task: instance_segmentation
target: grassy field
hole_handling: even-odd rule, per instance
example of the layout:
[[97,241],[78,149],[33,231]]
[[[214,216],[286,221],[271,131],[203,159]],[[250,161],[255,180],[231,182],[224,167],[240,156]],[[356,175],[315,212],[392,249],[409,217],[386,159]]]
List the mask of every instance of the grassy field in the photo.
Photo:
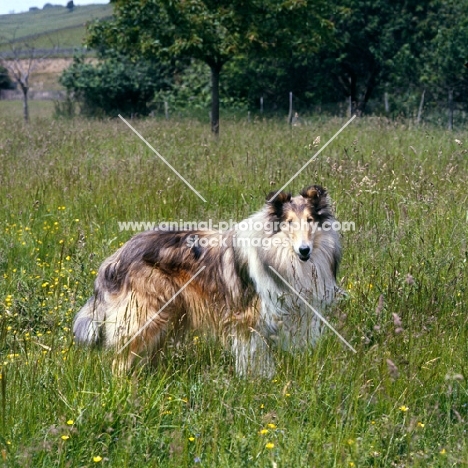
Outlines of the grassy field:
[[344,257],[338,280],[348,292],[329,319],[359,352],[354,356],[332,333],[326,334],[315,349],[289,355],[278,352],[278,373],[273,380],[244,380],[234,376],[232,359],[219,344],[203,334],[191,336],[186,343],[171,349],[159,369],[142,369],[138,376],[119,377],[111,375],[111,353],[75,347],[71,331],[73,316],[91,294],[93,279],[102,260],[133,234],[119,231],[118,221],[218,220],[241,219],[261,207],[266,193],[286,182],[316,151],[311,142],[320,135],[322,144],[344,124],[338,118],[292,129],[279,122],[222,122],[220,141],[213,140],[207,126],[193,121],[134,120],[134,125],[209,201],[203,204],[121,121],[59,121],[36,116],[26,128],[16,116],[0,114],[0,186],[2,203],[0,214],[0,463],[13,467],[82,467],[97,466],[128,467],[433,467],[466,466],[468,458],[468,408],[467,239],[468,133],[456,134],[433,128],[418,128],[371,118],[353,122],[287,189],[294,192],[314,182],[328,187],[339,220],[355,222],[356,230],[343,234]]
[[5,15],[0,15],[0,50],[9,50],[5,43],[13,39],[20,43],[25,42],[29,45],[41,49],[47,49],[55,47],[66,48],[81,47],[85,31],[85,24],[93,20],[110,17],[112,13],[112,5],[88,5],[75,7],[74,11],[70,12],[64,7],[57,7],[39,10],[39,11]]

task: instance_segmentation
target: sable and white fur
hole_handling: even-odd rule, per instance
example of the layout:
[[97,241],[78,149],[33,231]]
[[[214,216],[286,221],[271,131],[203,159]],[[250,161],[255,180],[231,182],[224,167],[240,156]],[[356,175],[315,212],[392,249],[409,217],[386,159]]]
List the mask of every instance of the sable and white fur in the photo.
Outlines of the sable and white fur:
[[[315,343],[322,330],[320,320],[269,267],[273,267],[305,300],[322,313],[335,298],[337,292],[336,275],[341,257],[339,234],[333,229],[323,229],[325,223],[328,228],[334,221],[327,192],[321,186],[309,186],[296,196],[281,192],[274,198],[272,192],[261,210],[232,229],[223,232],[200,230],[157,230],[144,232],[134,237],[101,264],[95,283],[94,294],[77,314],[73,329],[77,342],[102,345],[126,350],[117,354],[115,363],[119,369],[128,369],[136,358],[144,357],[154,363],[169,334],[177,336],[189,329],[211,330],[230,344],[235,357],[236,370],[240,375],[253,374],[271,376],[275,370],[269,349],[274,345],[289,349]],[[188,286],[184,287],[202,267],[206,267]]]

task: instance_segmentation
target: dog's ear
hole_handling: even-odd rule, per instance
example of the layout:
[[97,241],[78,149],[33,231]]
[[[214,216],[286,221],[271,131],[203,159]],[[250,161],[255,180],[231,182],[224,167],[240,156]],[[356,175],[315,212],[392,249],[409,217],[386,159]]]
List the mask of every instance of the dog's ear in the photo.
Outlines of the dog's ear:
[[311,200],[312,201],[316,200],[322,197],[326,197],[327,193],[327,191],[321,186],[317,185],[313,185],[303,189],[300,193],[303,197]]
[[327,191],[321,186],[317,185],[313,185],[303,189],[300,194],[308,201],[312,209],[312,214],[315,219],[321,223],[328,219],[332,217]]
[[283,212],[283,205],[291,200],[291,194],[283,191],[278,192],[276,191],[272,191],[266,196],[266,201],[269,206],[271,210],[271,213],[275,215],[279,219],[281,219]]
[[266,197],[266,201],[269,203],[280,203],[282,204],[290,201],[291,199],[291,194],[283,191],[278,192],[276,191],[271,191]]

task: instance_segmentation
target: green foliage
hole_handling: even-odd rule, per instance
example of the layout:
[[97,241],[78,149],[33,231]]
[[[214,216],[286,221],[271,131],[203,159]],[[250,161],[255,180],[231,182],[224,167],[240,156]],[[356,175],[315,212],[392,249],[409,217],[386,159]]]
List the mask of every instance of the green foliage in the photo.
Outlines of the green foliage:
[[277,355],[280,370],[273,380],[239,379],[233,374],[231,356],[204,333],[189,336],[186,342],[169,348],[159,367],[128,376],[111,375],[112,352],[77,348],[71,334],[73,316],[91,294],[98,265],[134,233],[118,230],[118,221],[240,220],[260,207],[271,187],[279,187],[317,152],[312,141],[320,134],[322,145],[342,126],[340,118],[292,128],[272,122],[226,122],[222,139],[214,142],[205,126],[193,121],[139,120],[137,130],[209,200],[203,204],[120,120],[104,121],[33,119],[26,133],[20,120],[2,114],[1,124],[10,131],[0,133],[0,194],[3,201],[0,211],[0,449],[6,467],[110,466],[115,467],[273,467],[438,467],[457,466],[468,457],[466,412],[468,403],[466,304],[468,300],[466,190],[468,182],[467,131],[454,135],[431,127],[413,128],[404,121],[395,123],[372,118],[352,122],[288,188],[292,193],[313,182],[328,187],[339,221],[354,221],[356,230],[343,233],[344,256],[338,279],[348,294],[329,318],[334,326],[358,349],[358,356],[351,354],[332,333],[326,333],[314,350]]
[[257,108],[260,96],[264,97],[266,105],[275,108],[287,106],[287,93],[292,90],[296,98],[295,103],[298,110],[320,104],[342,102],[351,96],[354,112],[384,113],[383,96],[385,92],[389,94],[391,113],[410,116],[416,113],[423,89],[427,90],[426,99],[430,98],[438,107],[447,97],[447,89],[453,86],[456,98],[465,101],[467,83],[464,65],[468,56],[465,21],[467,17],[468,2],[464,0],[460,2],[374,2],[371,6],[368,2],[352,0],[333,4],[334,44],[326,43],[317,54],[306,55],[293,48],[290,57],[264,59],[238,56],[225,70],[232,95],[247,98],[251,106]]
[[423,58],[424,64],[420,79],[423,84],[431,87],[433,93],[437,96],[442,95],[444,100],[448,89],[453,89],[464,101],[468,82],[468,72],[464,65],[468,60],[468,2],[451,0],[442,2],[435,2],[438,6],[437,15],[431,16],[433,35],[432,40],[426,44],[425,54]]
[[324,19],[327,9],[327,2],[321,1],[314,2],[291,0],[286,2],[273,0],[252,0],[240,2],[223,1],[219,2],[196,0],[186,1],[148,0],[114,1],[115,8],[113,20],[105,22],[96,22],[91,26],[87,41],[89,46],[99,48],[111,46],[117,50],[131,54],[143,53],[150,57],[161,56],[168,58],[179,57],[186,57],[198,59],[213,67],[221,68],[226,62],[242,53],[261,54],[271,54],[278,56],[289,55],[290,48],[298,48],[304,53],[316,50],[330,32],[332,25],[330,21]]
[[7,69],[0,65],[0,89],[9,89],[13,88],[13,84],[8,73]]
[[[218,78],[222,70],[219,100],[222,105],[232,104],[243,108],[247,102],[251,109],[257,109],[260,97],[264,96],[265,110],[283,110],[288,106],[287,96],[290,91],[294,92],[296,110],[326,109],[335,104],[335,112],[341,112],[350,98],[353,103],[353,112],[384,114],[383,95],[388,93],[391,116],[416,114],[424,90],[426,99],[426,110],[441,118],[445,112],[448,92],[452,90],[458,111],[465,112],[468,80],[465,64],[468,60],[468,0],[392,1],[343,0],[337,1],[277,0],[220,1],[118,0],[107,6],[76,7],[72,15],[63,7],[15,15],[0,16],[0,50],[7,50],[6,40],[14,35],[41,49],[50,48],[52,44],[62,47],[78,46],[83,35],[84,24],[92,18],[101,19],[90,26],[86,42],[104,56],[112,49],[132,60],[164,60],[178,68],[164,73],[167,84],[173,87],[156,96],[157,100],[165,99],[178,108],[190,106],[204,109],[219,97],[207,95],[213,90],[209,79]],[[206,73],[206,68],[197,73],[200,61],[210,68],[211,76]],[[55,31],[50,31],[52,21]]]
[[[175,74],[170,88],[157,93],[155,97],[155,101],[160,104],[164,102],[168,103],[171,109],[176,110],[204,110],[208,112],[211,101],[210,70],[206,64],[194,59],[191,63],[183,68]],[[233,110],[245,110],[247,107],[246,99],[233,93],[232,76],[228,70],[225,75],[229,78],[221,83],[220,103],[223,108]]]
[[332,79],[343,97],[351,96],[354,112],[363,113],[370,99],[378,93],[383,94],[385,87],[391,82],[392,74],[401,77],[403,66],[410,62],[414,74],[414,62],[419,56],[423,47],[424,31],[421,27],[430,10],[428,2],[409,2],[401,0],[391,2],[385,1],[370,2],[363,0],[346,0],[335,3],[335,29],[336,39],[339,45],[335,50],[323,49],[320,54],[322,65],[320,72]]
[[[468,0],[447,3],[436,0],[429,2],[369,2],[361,0],[346,0],[342,2],[313,2],[296,1],[286,2],[264,1],[217,3],[199,1],[181,2],[132,0],[115,2],[115,16],[112,21],[93,24],[87,43],[102,50],[111,47],[131,56],[141,54],[151,57],[187,57],[204,62],[211,68],[213,80],[222,68],[225,79],[223,95],[233,100],[240,99],[256,109],[260,96],[271,110],[287,106],[287,95],[291,90],[296,97],[297,109],[328,103],[339,103],[350,97],[354,112],[383,111],[382,106],[368,106],[372,100],[381,99],[385,91],[392,95],[393,113],[413,113],[418,104],[422,90],[421,85],[430,83],[434,88],[446,88],[442,83],[455,83],[460,95],[467,86],[461,72],[466,56],[465,24]],[[197,83],[199,77],[192,74],[194,81],[192,88],[201,90],[198,102],[204,102],[204,88]],[[184,86],[191,74],[189,70],[184,77]],[[440,98],[440,93],[434,89],[433,97]],[[177,90],[170,93],[174,100]]]
[[343,101],[343,95],[337,93],[332,81],[324,74],[318,72],[320,65],[317,55],[309,55],[305,58],[294,52],[290,58],[249,58],[245,56],[241,56],[228,63],[224,69],[225,81],[225,94],[233,99],[246,101],[251,109],[258,110],[260,97],[264,98],[264,108],[266,112],[281,110],[285,114],[289,106],[288,97],[290,91],[294,94],[294,109],[300,111],[304,110],[307,112],[313,106],[324,104],[329,104]]
[[155,97],[155,102],[167,102],[172,109],[200,109],[209,110],[211,96],[210,77],[210,71],[208,66],[204,63],[199,61],[193,60],[191,63],[175,75],[173,83],[170,89],[159,92]]
[[219,81],[221,71],[226,63],[241,54],[258,57],[278,57],[289,56],[291,49],[297,49],[306,54],[316,50],[330,34],[332,23],[325,19],[328,10],[326,1],[291,0],[285,1],[270,0],[226,1],[217,2],[198,0],[183,1],[155,0],[116,1],[113,20],[106,22],[98,22],[91,26],[87,41],[89,46],[101,51],[111,48],[130,56],[160,57],[169,60],[176,58],[196,59],[208,65],[211,71],[211,105],[212,130],[217,134],[219,127]]
[[72,65],[64,71],[59,81],[67,90],[68,94],[80,103],[81,112],[87,116],[115,116],[119,114],[127,115],[147,115],[150,111],[148,104],[153,98],[156,91],[162,89],[165,85],[165,80],[161,66],[147,61],[134,62],[127,58],[115,55],[101,60],[97,64],[87,63],[83,56],[76,56]]

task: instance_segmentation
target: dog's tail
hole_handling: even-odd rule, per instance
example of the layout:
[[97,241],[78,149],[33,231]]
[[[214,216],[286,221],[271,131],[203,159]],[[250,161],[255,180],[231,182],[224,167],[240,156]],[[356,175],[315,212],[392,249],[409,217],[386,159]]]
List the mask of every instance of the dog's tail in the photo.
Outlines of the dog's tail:
[[101,337],[101,329],[100,325],[103,321],[104,317],[99,317],[98,309],[95,296],[92,296],[77,314],[74,320],[73,327],[73,331],[76,342],[89,345],[98,344]]

